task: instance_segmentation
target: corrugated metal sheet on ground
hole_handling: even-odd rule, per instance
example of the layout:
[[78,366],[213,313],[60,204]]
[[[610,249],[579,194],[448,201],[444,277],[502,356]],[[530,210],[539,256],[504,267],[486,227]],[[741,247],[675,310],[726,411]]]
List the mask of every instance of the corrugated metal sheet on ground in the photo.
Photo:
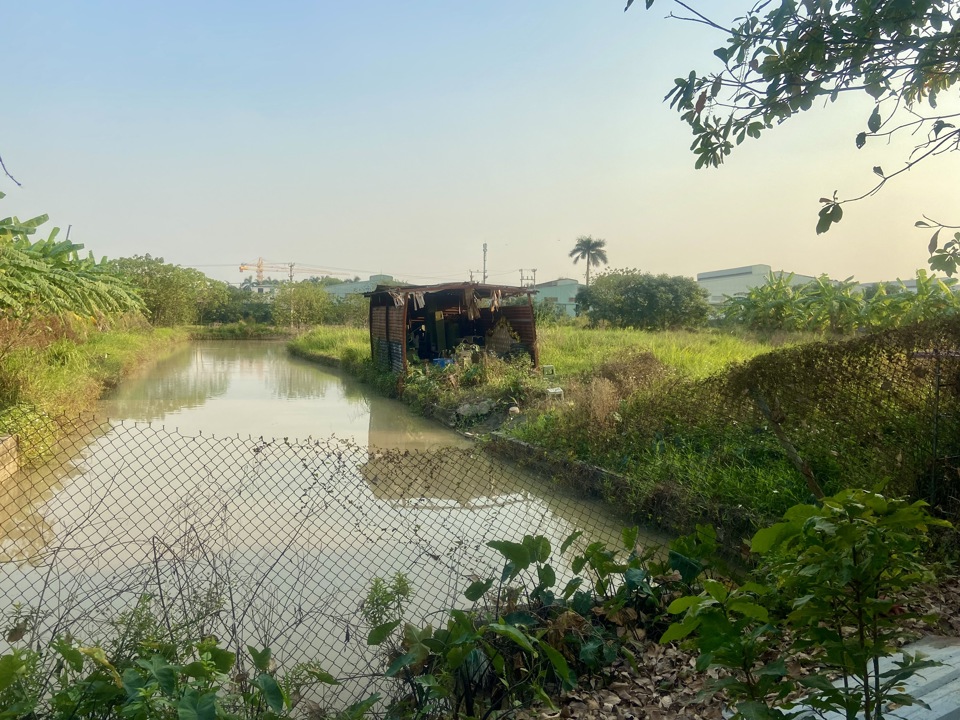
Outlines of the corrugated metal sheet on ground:
[[[943,664],[922,671],[904,683],[905,692],[928,705],[930,709],[917,705],[884,711],[884,717],[902,720],[960,720],[960,638],[929,636],[905,646],[902,650],[912,655],[919,652],[927,658]],[[812,712],[799,717],[803,720],[810,720],[821,717],[825,720],[843,720],[844,716],[839,713],[816,714]],[[897,667],[893,663],[902,659],[901,654],[880,660],[880,674]]]

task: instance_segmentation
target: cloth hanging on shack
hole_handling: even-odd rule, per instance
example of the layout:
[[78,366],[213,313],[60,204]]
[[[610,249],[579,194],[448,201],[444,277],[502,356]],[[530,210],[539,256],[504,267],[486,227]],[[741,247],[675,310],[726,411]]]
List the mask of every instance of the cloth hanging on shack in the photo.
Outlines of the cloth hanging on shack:
[[410,293],[411,303],[413,305],[413,309],[416,310],[422,309],[425,305],[425,300],[424,293],[419,291],[415,291]]
[[480,318],[480,309],[476,295],[472,289],[465,289],[464,292],[467,319],[472,321]]
[[501,301],[502,294],[500,289],[494,289],[491,293],[491,307],[490,305],[491,312],[498,310],[500,305]]
[[392,298],[395,306],[399,307],[405,305],[405,292],[398,290],[387,289],[388,295]]

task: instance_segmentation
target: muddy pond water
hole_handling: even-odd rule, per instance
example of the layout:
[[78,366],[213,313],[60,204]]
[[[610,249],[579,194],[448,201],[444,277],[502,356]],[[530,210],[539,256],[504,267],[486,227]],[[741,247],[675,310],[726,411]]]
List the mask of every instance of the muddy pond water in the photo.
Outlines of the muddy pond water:
[[[622,520],[601,504],[562,491],[550,481],[488,456],[461,434],[412,414],[403,404],[381,397],[337,371],[291,357],[281,342],[208,342],[187,346],[124,383],[101,402],[99,416],[54,463],[6,481],[7,508],[0,518],[0,600],[42,610],[37,632],[66,627],[79,637],[110,629],[110,618],[145,596],[184,615],[207,615],[200,630],[216,635],[242,652],[246,644],[271,646],[278,661],[287,664],[315,659],[328,671],[354,681],[331,691],[330,705],[342,704],[382,667],[376,652],[365,645],[370,619],[363,610],[372,581],[402,573],[412,586],[402,614],[413,623],[437,622],[445,608],[468,605],[461,593],[475,578],[498,576],[504,560],[485,544],[492,539],[520,541],[525,534],[546,536],[555,549],[577,528],[585,532],[575,548],[595,539],[618,545]],[[569,557],[554,562],[562,583],[568,576]]]

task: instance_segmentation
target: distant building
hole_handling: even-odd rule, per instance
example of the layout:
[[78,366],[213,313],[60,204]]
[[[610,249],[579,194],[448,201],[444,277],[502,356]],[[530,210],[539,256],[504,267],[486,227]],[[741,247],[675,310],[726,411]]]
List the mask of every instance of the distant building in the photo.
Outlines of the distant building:
[[[748,266],[698,273],[697,278],[698,285],[709,293],[707,300],[711,305],[718,305],[724,302],[725,296],[733,296],[747,292],[751,289],[765,284],[772,274],[776,277],[792,275],[785,271],[772,271],[771,266],[764,264],[757,264]],[[793,274],[790,285],[801,285],[817,279],[812,276]]]
[[371,275],[368,280],[347,282],[324,286],[331,296],[337,299],[342,299],[351,294],[361,294],[371,292],[379,285],[385,285],[398,284],[391,275],[378,274],[376,275]]
[[541,302],[546,301],[554,304],[570,316],[576,316],[576,296],[580,288],[584,287],[578,280],[566,278],[559,279],[537,284],[532,286],[537,292],[536,301]]

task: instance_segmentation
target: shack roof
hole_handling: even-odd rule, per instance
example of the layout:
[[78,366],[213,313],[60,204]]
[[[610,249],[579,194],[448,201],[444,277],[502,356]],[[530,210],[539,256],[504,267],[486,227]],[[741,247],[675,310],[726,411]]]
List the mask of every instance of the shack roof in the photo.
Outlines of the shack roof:
[[382,294],[417,293],[425,294],[472,290],[477,298],[489,297],[499,290],[501,297],[537,294],[537,289],[530,287],[525,287],[464,282],[452,282],[433,285],[379,285],[373,290],[364,294],[365,297],[374,297]]

